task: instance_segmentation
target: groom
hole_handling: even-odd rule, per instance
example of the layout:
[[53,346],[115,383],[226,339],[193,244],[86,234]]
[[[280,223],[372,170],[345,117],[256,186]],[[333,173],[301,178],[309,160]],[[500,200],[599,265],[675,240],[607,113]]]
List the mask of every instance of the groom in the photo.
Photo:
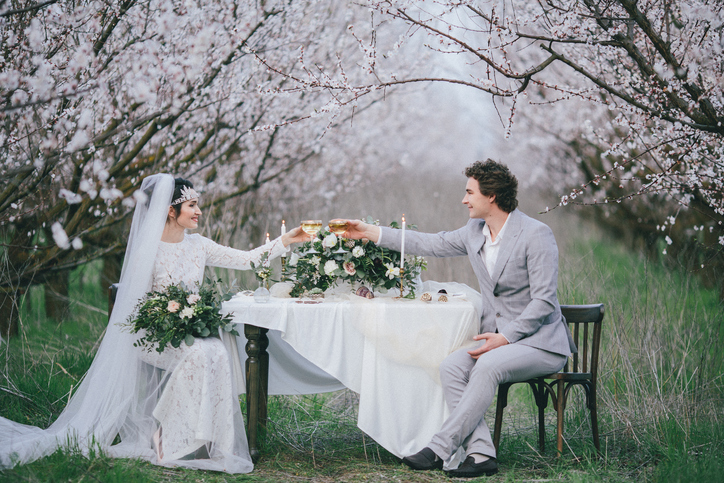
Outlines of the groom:
[[[467,457],[458,468],[448,472],[453,477],[474,477],[498,472],[495,449],[484,416],[500,383],[525,380],[559,371],[575,347],[560,310],[557,295],[558,250],[553,234],[548,226],[527,216],[517,209],[517,180],[505,165],[489,160],[474,163],[464,171],[468,178],[462,203],[468,207],[470,220],[465,226],[454,231],[432,234],[407,231],[405,245],[406,253],[440,257],[467,255],[478,279],[483,300],[480,333],[473,339],[483,342],[473,350],[461,349],[449,355],[440,366],[441,380],[450,415],[426,447],[416,454],[403,458],[403,463],[416,470],[438,469],[462,446]],[[344,236],[351,238],[366,238],[386,248],[401,251],[401,231],[350,220],[350,228]]]

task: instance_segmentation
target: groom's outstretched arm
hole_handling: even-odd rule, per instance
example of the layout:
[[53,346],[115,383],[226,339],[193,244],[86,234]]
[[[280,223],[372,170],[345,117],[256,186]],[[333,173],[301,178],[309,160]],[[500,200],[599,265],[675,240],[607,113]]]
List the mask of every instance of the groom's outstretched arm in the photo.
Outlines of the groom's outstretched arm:
[[[417,255],[440,257],[461,256],[468,254],[464,239],[467,227],[463,227],[455,231],[435,233],[422,233],[411,230],[406,230],[405,247],[406,253]],[[363,222],[359,220],[348,220],[349,224],[348,230],[343,236],[354,239],[365,238],[384,247],[399,251],[401,250],[401,230],[387,227],[381,227]]]

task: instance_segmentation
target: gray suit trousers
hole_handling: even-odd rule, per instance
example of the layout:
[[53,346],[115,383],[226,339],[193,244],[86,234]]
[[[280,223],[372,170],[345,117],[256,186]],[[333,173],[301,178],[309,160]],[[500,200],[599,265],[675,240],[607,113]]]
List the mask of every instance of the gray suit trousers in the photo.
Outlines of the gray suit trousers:
[[484,416],[493,401],[498,385],[505,382],[520,381],[557,372],[565,366],[566,356],[517,343],[513,343],[492,350],[482,355],[477,361],[468,354],[466,349],[460,349],[447,357],[440,366],[441,380],[445,397],[450,413],[439,432],[434,435],[428,447],[444,460],[448,460],[461,446],[466,448],[465,454],[478,453],[492,457],[497,457],[487,423]]

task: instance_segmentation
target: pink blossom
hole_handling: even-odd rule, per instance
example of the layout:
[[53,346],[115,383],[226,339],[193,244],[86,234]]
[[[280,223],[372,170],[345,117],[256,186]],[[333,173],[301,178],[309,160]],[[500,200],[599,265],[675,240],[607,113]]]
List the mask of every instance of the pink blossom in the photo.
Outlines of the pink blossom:
[[197,294],[190,294],[187,298],[187,303],[191,305],[192,305],[199,301],[201,297]]
[[174,300],[168,302],[167,310],[172,313],[176,313],[179,309],[180,308],[180,304],[176,301],[172,301]]

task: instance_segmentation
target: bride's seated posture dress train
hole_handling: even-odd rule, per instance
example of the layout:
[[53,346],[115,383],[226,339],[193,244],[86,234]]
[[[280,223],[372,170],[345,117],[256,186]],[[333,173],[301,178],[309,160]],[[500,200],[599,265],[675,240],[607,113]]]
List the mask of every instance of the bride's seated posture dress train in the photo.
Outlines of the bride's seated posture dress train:
[[116,300],[103,340],[89,370],[59,418],[47,429],[22,424],[0,417],[0,468],[7,468],[43,457],[62,447],[77,448],[87,454],[90,448],[99,448],[110,456],[141,458],[156,464],[239,473],[251,472],[253,466],[249,453],[238,396],[245,389],[236,387],[238,363],[234,364],[226,347],[235,345],[235,340],[215,338],[196,339],[190,347],[183,343],[176,349],[169,345],[160,353],[153,348],[133,347],[140,335],[131,333],[127,324],[137,304],[149,290],[162,290],[172,284],[183,282],[191,289],[203,281],[206,265],[246,270],[259,261],[264,252],[269,252],[269,260],[286,251],[285,244],[303,240],[305,235],[298,229],[248,252],[222,246],[197,234],[186,234],[177,227],[174,242],[167,242],[168,222],[175,222],[173,214],[187,217],[194,227],[201,212],[196,208],[197,196],[189,182],[166,175],[151,175],[143,181],[133,219]]
[[[240,418],[238,398],[233,389],[230,358],[224,345],[219,338],[196,339],[191,347],[183,343],[177,348],[167,346],[163,352],[139,350],[141,359],[154,367],[168,371],[163,390],[153,412],[154,418],[160,422],[161,461],[180,459],[209,444],[208,452],[211,456],[217,451],[224,453],[233,453],[236,432],[243,431],[243,425],[237,428],[229,423]],[[263,253],[268,250],[272,258],[286,251],[279,239],[249,252],[245,252],[219,245],[197,234],[186,234],[182,242],[174,243],[160,242],[153,272],[151,291],[162,291],[170,285],[182,282],[188,287],[195,287],[203,281],[205,266],[211,266],[240,269],[251,269],[250,262],[258,263]]]

